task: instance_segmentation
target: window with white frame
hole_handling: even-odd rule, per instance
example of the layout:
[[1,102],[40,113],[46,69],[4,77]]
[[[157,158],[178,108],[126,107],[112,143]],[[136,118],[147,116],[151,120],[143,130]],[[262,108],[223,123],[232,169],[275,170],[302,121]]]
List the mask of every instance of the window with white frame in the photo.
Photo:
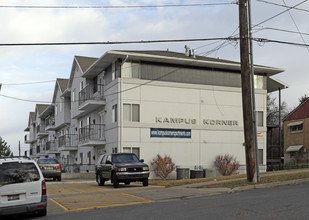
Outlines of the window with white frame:
[[126,122],[139,122],[140,120],[140,105],[138,104],[123,104],[123,120]]
[[83,153],[80,153],[80,164],[83,165]]
[[264,126],[263,111],[257,111],[256,114],[256,122],[258,127],[263,127]]
[[112,67],[112,81],[115,80],[116,76],[115,62],[114,64],[113,62]]
[[122,77],[127,78],[140,78],[140,64],[136,62],[125,62],[122,67]]
[[87,159],[88,165],[91,165],[91,152],[90,150],[87,154]]
[[258,149],[258,164],[262,165],[263,163],[263,149]]
[[118,112],[117,104],[116,104],[112,106],[112,123],[114,123],[118,121],[118,116],[117,118]]
[[137,155],[139,159],[140,157],[140,148],[138,147],[123,147],[123,152],[128,153],[133,153]]
[[59,109],[60,112],[63,112],[63,102],[64,102],[63,98],[60,98]]
[[264,87],[264,77],[260,75],[254,75],[254,88],[259,89],[263,89]]
[[72,102],[75,102],[75,97],[76,89],[74,88],[72,92]]
[[58,113],[58,104],[56,104],[55,107],[55,114],[57,117]]
[[290,126],[290,129],[291,133],[296,133],[304,131],[303,130],[303,124],[299,124],[299,125]]

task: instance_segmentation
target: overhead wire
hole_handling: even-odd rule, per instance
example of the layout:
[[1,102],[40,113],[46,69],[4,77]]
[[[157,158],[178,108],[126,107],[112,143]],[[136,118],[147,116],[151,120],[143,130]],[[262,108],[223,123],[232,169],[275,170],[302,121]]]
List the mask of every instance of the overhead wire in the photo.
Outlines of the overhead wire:
[[287,9],[267,19],[258,23],[258,24],[253,25],[252,29],[253,28],[269,21],[289,11],[292,9],[293,9],[302,4],[308,1],[309,0],[305,0],[301,2],[291,7],[290,7]]
[[32,9],[120,9],[141,8],[159,8],[180,7],[193,7],[212,6],[216,6],[225,5],[236,4],[236,0],[231,2],[211,3],[202,3],[182,4],[177,4],[147,5],[109,5],[111,6],[96,5],[90,6],[92,5],[86,5],[82,6],[82,5],[77,6],[71,5],[73,6],[67,6],[63,5],[54,6],[24,5],[4,5],[0,6],[0,8],[11,8]]
[[[292,8],[289,6],[280,4],[273,2],[271,2],[263,0],[258,0],[256,1],[260,2],[273,5],[279,6],[287,8]],[[309,12],[309,10],[295,7],[292,9],[306,12]]]
[[[306,44],[306,42],[302,34],[301,33],[297,24],[290,11],[288,11],[291,18],[299,34],[302,39],[303,43]],[[286,4],[284,0],[282,0],[284,4],[285,6]],[[306,48],[309,53],[309,49],[307,46]]]

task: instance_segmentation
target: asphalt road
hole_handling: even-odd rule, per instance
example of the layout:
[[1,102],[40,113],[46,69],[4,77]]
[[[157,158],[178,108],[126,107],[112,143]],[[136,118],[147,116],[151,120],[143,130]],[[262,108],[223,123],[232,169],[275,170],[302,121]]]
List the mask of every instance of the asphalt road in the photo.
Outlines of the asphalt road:
[[244,219],[264,219],[278,220],[289,219],[309,219],[309,211],[308,207],[309,201],[309,184],[299,184],[295,185],[284,186],[262,189],[256,189],[240,192],[236,192],[225,194],[197,197],[196,198],[188,197],[181,199],[164,200],[147,203],[141,203],[134,205],[116,206],[80,211],[66,212],[63,214],[49,216],[36,219],[46,219],[59,220],[64,219],[69,220],[88,219],[86,220],[97,219],[124,219],[128,220],[145,219],[200,219],[235,219],[239,220]]

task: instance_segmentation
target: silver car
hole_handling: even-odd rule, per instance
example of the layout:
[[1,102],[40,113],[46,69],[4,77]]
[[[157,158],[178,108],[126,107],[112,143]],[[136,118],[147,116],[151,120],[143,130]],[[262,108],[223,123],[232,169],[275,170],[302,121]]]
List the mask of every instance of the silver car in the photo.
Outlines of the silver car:
[[43,159],[38,159],[37,164],[38,162],[39,167],[41,170],[44,177],[45,178],[52,178],[55,180],[61,181],[61,166],[58,161],[58,160],[51,158],[41,158]]

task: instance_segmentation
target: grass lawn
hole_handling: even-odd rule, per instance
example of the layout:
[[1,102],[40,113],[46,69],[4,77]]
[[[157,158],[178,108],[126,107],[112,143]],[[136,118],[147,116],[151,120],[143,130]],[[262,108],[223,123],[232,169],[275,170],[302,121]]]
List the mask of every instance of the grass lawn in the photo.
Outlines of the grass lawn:
[[193,179],[177,180],[151,180],[148,184],[154,185],[158,185],[168,187],[184,185],[196,183],[206,183],[196,187],[199,188],[232,188],[257,184],[271,183],[292,180],[300,179],[309,178],[309,169],[303,169],[299,170],[294,170],[276,171],[264,173],[261,173],[260,178],[260,183],[251,183],[246,180],[246,175],[242,175],[224,176],[208,178]]

